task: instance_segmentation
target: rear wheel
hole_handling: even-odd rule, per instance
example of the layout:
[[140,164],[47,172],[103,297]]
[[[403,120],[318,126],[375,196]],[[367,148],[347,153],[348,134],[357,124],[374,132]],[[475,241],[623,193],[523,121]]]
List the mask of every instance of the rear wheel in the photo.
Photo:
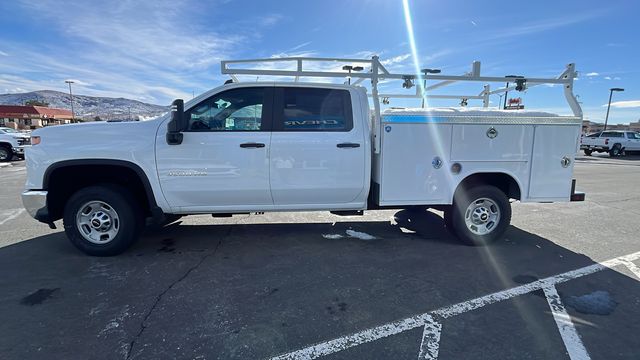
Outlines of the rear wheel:
[[585,155],[587,156],[591,156],[592,154],[592,150],[588,149],[584,149],[586,150],[583,150]]
[[12,160],[13,156],[13,152],[11,148],[5,145],[0,145],[0,162],[7,162]]
[[499,189],[493,186],[481,185],[465,189],[460,190],[456,192],[453,204],[445,213],[445,224],[461,241],[467,244],[476,246],[489,244],[502,236],[510,224],[511,216],[511,207],[507,196]]
[[620,156],[622,152],[622,148],[620,144],[614,144],[614,146],[610,149],[609,153],[610,157],[615,157]]
[[67,203],[64,212],[64,227],[68,238],[77,248],[89,255],[98,256],[110,256],[122,253],[137,239],[142,222],[141,210],[128,190],[117,186],[108,185],[85,187],[74,194]]

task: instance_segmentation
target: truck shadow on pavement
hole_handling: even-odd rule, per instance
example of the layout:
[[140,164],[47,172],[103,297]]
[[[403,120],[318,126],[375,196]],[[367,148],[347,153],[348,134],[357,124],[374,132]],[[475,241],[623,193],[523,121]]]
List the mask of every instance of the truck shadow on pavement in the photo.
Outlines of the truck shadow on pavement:
[[[0,352],[6,358],[197,358],[244,359],[269,357],[519,285],[593,264],[592,259],[513,226],[501,241],[487,247],[463,246],[445,230],[437,214],[399,211],[393,221],[355,221],[351,218],[338,223],[263,223],[259,224],[170,226],[163,231],[148,234],[124,255],[110,258],[88,257],[76,251],[61,233],[44,236],[0,249],[0,315],[1,321]],[[566,352],[542,290],[493,305],[444,321],[440,350],[440,358],[525,358],[564,358]],[[640,290],[637,279],[621,271],[606,270],[556,286],[564,302],[571,304],[567,308],[586,347],[594,358],[630,358],[640,351],[640,344],[637,340]],[[334,354],[330,358],[404,359],[417,357],[422,335],[421,327]],[[597,291],[606,293],[606,300],[582,306],[578,300]],[[375,236],[372,241],[347,236],[347,229]]]

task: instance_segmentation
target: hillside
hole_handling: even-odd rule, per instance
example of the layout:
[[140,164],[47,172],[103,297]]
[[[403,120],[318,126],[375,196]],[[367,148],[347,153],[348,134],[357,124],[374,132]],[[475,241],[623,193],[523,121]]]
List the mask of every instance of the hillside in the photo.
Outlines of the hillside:
[[[76,117],[91,119],[98,115],[103,119],[124,119],[129,118],[129,114],[133,117],[146,117],[159,115],[168,111],[168,106],[161,106],[124,98],[97,97],[73,94],[73,98]],[[41,90],[24,93],[20,93],[0,94],[0,104],[5,105],[22,105],[29,100],[36,100],[49,103],[49,107],[71,109],[69,94],[67,93],[49,90]]]

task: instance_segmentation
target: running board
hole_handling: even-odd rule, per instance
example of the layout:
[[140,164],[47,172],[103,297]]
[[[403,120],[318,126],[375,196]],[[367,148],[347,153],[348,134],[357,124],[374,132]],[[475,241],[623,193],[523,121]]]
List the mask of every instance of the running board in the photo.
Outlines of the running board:
[[342,211],[330,211],[331,214],[341,216],[362,216],[364,215],[364,211],[362,210],[346,210]]

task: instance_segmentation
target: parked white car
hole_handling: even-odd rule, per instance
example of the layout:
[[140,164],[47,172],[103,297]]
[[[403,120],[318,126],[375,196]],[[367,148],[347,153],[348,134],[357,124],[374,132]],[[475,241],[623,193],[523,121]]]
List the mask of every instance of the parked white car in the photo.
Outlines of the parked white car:
[[621,131],[610,130],[606,131],[584,136],[581,137],[580,148],[588,157],[594,152],[607,152],[612,157],[623,155],[626,152],[640,151],[640,133],[633,131]]
[[[189,214],[212,214],[216,216],[268,211],[329,211],[339,215],[360,215],[364,210],[427,207],[444,210],[446,226],[464,242],[478,246],[500,238],[511,222],[510,198],[526,202],[581,201],[585,195],[574,191],[573,162],[582,120],[579,105],[571,93],[575,72],[572,64],[557,79],[528,78],[532,84],[548,82],[564,84],[576,116],[565,117],[547,113],[487,109],[396,109],[380,112],[376,82],[382,78],[402,79],[406,88],[412,75],[390,74],[375,57],[368,62],[374,70],[351,75],[371,78],[374,109],[370,110],[366,89],[360,86],[322,83],[274,82],[230,82],[183,104],[182,99],[173,102],[171,114],[147,122],[91,123],[39,129],[33,132],[34,145],[27,150],[27,180],[22,202],[33,217],[52,226],[55,220],[62,219],[70,242],[89,255],[116,255],[130,246],[147,220],[159,223]],[[245,71],[250,74],[343,77],[347,74],[259,69]],[[505,77],[480,77],[478,64],[472,76],[444,76],[443,80],[505,82]]]
[[24,158],[24,152],[25,146],[30,145],[30,135],[7,127],[0,127],[0,162],[4,162],[11,161],[15,155],[19,158]]

